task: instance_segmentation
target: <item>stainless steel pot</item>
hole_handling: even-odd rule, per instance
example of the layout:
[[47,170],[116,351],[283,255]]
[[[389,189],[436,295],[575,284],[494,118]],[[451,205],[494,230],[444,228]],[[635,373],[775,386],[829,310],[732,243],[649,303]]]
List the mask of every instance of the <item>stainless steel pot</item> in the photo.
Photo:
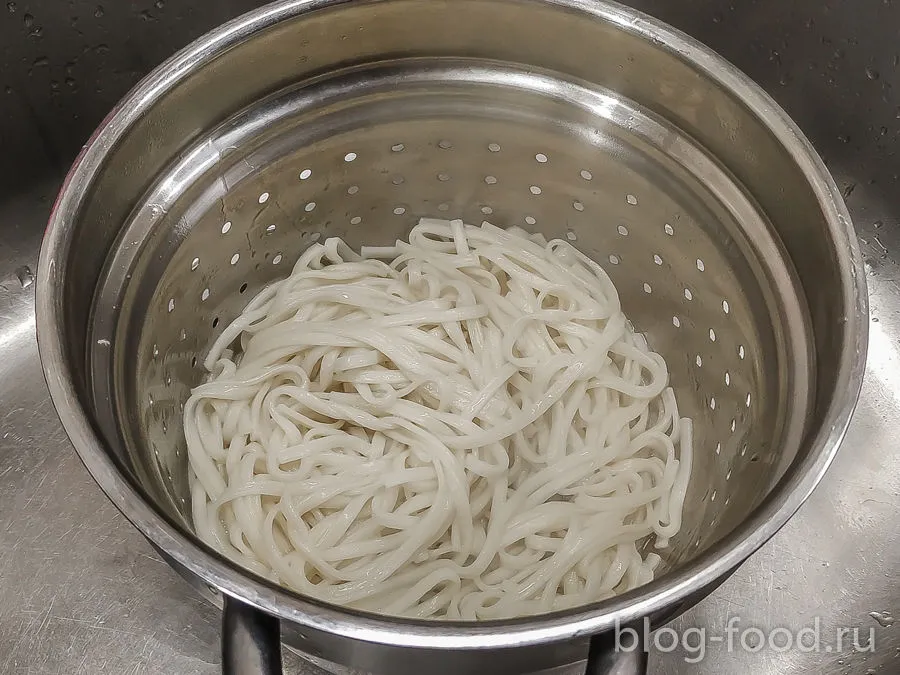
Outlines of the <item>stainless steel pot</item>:
[[[225,600],[224,666],[232,672],[278,668],[277,632],[287,644],[318,659],[380,673],[535,672],[587,658],[590,672],[632,672],[643,667],[642,651],[613,650],[610,631],[644,618],[665,621],[710,590],[776,532],[808,497],[834,457],[853,411],[862,378],[867,334],[865,280],[852,226],[834,183],[810,145],[783,112],[749,80],[706,48],[648,17],[609,2],[514,0],[287,0],[259,9],[207,35],[159,67],[113,111],[76,160],[54,208],[40,258],[36,312],[40,353],[54,404],[82,460],[107,495],[174,566],[196,585]],[[331,607],[283,590],[236,567],[192,536],[179,408],[199,376],[195,361],[254,291],[289,271],[289,261],[318,236],[335,233],[354,243],[391,241],[428,214],[522,226],[574,239],[609,270],[628,314],[667,360],[682,408],[695,419],[697,454],[683,528],[655,582],[614,599],[554,615],[476,625],[398,620]]]

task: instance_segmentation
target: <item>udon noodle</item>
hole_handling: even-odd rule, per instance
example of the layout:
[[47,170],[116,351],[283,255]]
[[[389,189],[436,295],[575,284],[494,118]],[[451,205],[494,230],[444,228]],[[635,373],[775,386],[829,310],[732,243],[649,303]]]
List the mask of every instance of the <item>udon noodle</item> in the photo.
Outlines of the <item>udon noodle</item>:
[[440,619],[480,620],[538,614],[604,599],[651,581],[661,558],[654,552],[679,531],[692,457],[691,420],[680,418],[664,361],[624,317],[616,289],[603,269],[568,242],[486,224],[478,227],[455,221],[421,220],[406,240],[389,247],[363,247],[358,254],[337,237],[310,246],[297,261],[290,276],[263,289],[219,336],[206,356],[207,381],[194,389],[184,408],[184,430],[188,446],[194,527],[203,540],[244,567],[293,590],[324,601],[385,614]]

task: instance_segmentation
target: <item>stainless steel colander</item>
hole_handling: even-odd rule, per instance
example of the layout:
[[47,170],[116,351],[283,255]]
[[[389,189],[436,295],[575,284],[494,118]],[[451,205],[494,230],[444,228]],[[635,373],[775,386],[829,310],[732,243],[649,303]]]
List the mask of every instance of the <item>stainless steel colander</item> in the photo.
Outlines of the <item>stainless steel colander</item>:
[[[39,267],[38,322],[41,353],[54,402],[83,461],[114,502],[185,576],[283,619],[284,640],[330,661],[383,672],[463,672],[490,651],[492,673],[556,666],[584,655],[584,637],[643,616],[662,616],[708,589],[766,541],[804,501],[831,461],[851,415],[860,386],[866,338],[865,282],[851,224],[833,182],[805,139],[781,111],[748,80],[699,44],[642,15],[606,2],[575,0],[369,0],[288,0],[261,9],[210,34],[156,70],[116,109],[78,159],[54,209]],[[300,252],[320,238],[337,234],[353,245],[392,243],[424,215],[516,226],[570,240],[605,267],[618,288],[626,314],[666,359],[683,414],[694,417],[696,458],[681,532],[664,559],[664,572],[653,584],[616,599],[562,614],[514,622],[440,626],[363,615],[315,603],[256,579],[204,547],[192,536],[181,411],[210,342],[262,286],[286,275]]]

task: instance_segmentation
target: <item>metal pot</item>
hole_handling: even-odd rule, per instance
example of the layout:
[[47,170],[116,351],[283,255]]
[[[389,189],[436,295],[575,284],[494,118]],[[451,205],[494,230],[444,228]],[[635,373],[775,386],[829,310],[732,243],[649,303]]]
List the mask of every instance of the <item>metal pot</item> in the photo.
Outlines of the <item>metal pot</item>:
[[[589,658],[588,672],[635,672],[644,668],[644,651],[615,649],[615,630],[642,620],[665,621],[711,590],[776,532],[810,495],[837,452],[860,392],[867,337],[865,277],[852,225],[833,181],[802,133],[760,89],[707,48],[645,15],[609,2],[578,0],[366,0],[286,0],[261,8],[213,31],[156,69],[119,104],[79,155],[56,202],[41,252],[36,311],[40,352],[50,392],[63,424],[90,473],[118,508],[188,580],[225,601],[223,660],[227,672],[279,669],[278,632],[286,644],[321,660],[382,673],[536,672]],[[683,528],[655,582],[613,599],[552,615],[474,625],[393,619],[325,605],[272,585],[227,561],[192,535],[179,409],[199,375],[194,365],[217,330],[242,309],[242,296],[287,273],[289,260],[321,234],[337,233],[357,242],[393,241],[421,216],[444,215],[529,227],[573,239],[606,267],[620,290],[625,311],[666,358],[684,411],[695,418],[697,457]]]

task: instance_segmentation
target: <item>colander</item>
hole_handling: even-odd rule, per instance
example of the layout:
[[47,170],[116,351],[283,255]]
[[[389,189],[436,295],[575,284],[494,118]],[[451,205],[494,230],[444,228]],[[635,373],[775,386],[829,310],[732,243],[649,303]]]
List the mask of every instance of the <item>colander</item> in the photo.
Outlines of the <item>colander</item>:
[[[284,642],[323,661],[383,673],[535,672],[583,660],[595,635],[590,670],[641,668],[642,658],[610,647],[611,630],[646,617],[664,621],[709,591],[777,531],[805,500],[830,464],[848,424],[861,386],[867,334],[865,281],[854,231],[837,189],[817,155],[788,117],[746,77],[698,43],[648,17],[610,2],[575,0],[288,0],[263,7],[210,33],[156,69],[113,111],[79,156],[55,205],[40,258],[36,312],[40,350],[53,401],[82,460],[108,496],[181,573],[226,608],[225,667],[233,673],[278,666],[278,620]],[[506,622],[432,623],[381,617],[329,606],[276,587],[224,559],[193,536],[181,413],[208,346],[259,289],[286,275],[302,250],[325,236],[341,236],[353,246],[391,244],[424,216],[525,228],[570,240],[607,269],[634,324],[666,359],[680,408],[695,420],[695,462],[682,531],[665,552],[662,571],[653,583],[614,599],[556,614]]]

